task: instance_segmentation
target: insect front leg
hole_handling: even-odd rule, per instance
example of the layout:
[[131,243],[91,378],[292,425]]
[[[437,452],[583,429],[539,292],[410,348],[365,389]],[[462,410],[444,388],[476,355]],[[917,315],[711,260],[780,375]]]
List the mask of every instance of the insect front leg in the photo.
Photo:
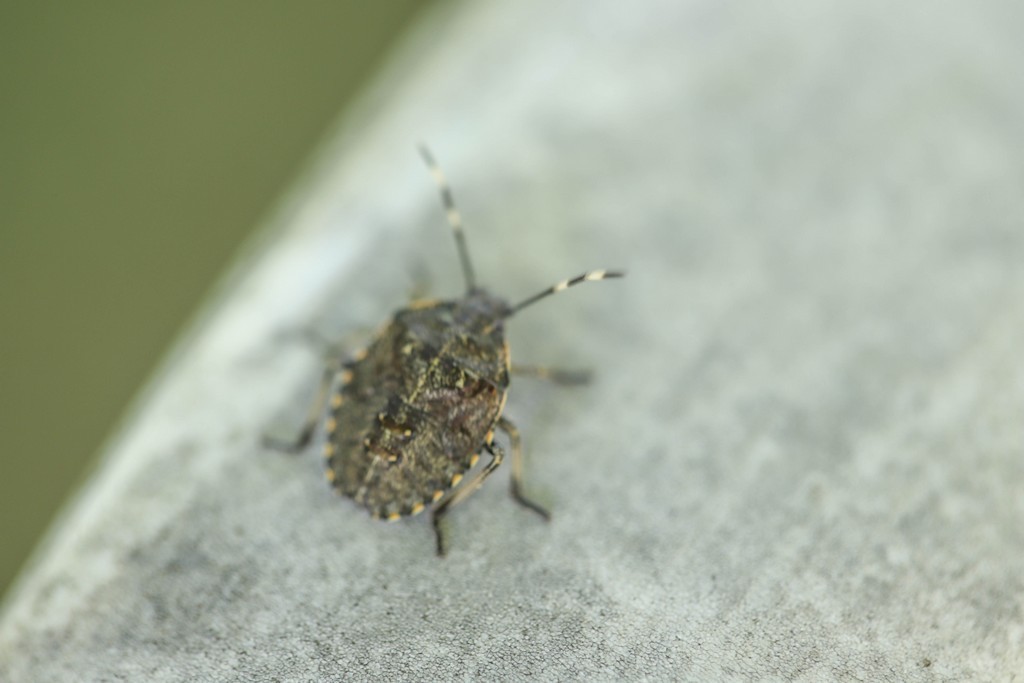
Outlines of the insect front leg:
[[521,365],[513,364],[511,368],[512,374],[550,381],[555,384],[565,386],[579,386],[589,383],[592,378],[592,372],[588,370],[571,370],[529,365]]
[[421,260],[416,260],[411,269],[412,272],[409,290],[409,300],[414,302],[431,298],[430,294],[433,289],[433,283],[430,273]]
[[340,362],[336,359],[331,359],[325,368],[321,378],[316,396],[310,405],[300,430],[294,438],[283,438],[270,434],[264,434],[262,442],[265,447],[293,454],[304,450],[311,440],[317,425],[322,417],[329,392],[341,370]]
[[517,427],[506,418],[500,417],[497,423],[497,427],[507,434],[511,443],[512,453],[511,494],[518,503],[532,510],[549,522],[551,514],[542,506],[526,497],[522,492],[522,484],[523,452],[520,433]]

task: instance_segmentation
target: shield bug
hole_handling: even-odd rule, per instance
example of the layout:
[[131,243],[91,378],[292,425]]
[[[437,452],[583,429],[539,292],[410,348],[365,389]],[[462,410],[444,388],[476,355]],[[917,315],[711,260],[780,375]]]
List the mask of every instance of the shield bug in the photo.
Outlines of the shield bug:
[[[586,373],[511,364],[504,322],[537,301],[581,283],[621,277],[621,272],[594,270],[560,282],[513,305],[477,286],[462,227],[462,220],[444,176],[426,147],[419,149],[436,182],[457,247],[467,291],[462,298],[443,301],[416,301],[395,313],[369,346],[346,361],[337,355],[329,360],[318,392],[297,439],[291,442],[267,440],[269,445],[296,453],[307,445],[322,418],[327,480],[341,493],[368,509],[373,518],[395,520],[431,509],[438,555],[447,550],[440,522],[449,510],[472,494],[503,461],[504,451],[494,438],[495,428],[507,435],[512,452],[511,493],[516,501],[549,520],[549,513],[522,492],[522,447],[518,428],[503,415],[511,374],[529,375],[562,384],[578,384],[587,381]],[[491,457],[483,467],[474,470],[482,451]],[[325,401],[330,408],[323,419]]]

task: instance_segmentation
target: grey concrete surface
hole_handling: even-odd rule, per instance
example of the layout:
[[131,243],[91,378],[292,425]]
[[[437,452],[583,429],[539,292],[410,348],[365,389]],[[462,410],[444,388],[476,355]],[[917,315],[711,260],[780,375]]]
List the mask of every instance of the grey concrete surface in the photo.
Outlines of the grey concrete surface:
[[[4,608],[0,629],[0,681],[566,679],[1013,681],[1024,673],[1024,228],[1024,11],[1019,3],[740,2],[531,2],[470,3],[440,10],[413,35],[357,111],[350,113],[140,399],[92,480],[68,509]],[[527,440],[527,486],[555,515],[548,525],[510,501],[503,470],[451,516],[451,556],[436,559],[427,517],[384,525],[327,490],[316,448],[296,459],[257,446],[265,427],[296,424],[317,376],[317,354],[295,339],[307,327],[358,345],[424,278],[437,295],[460,292],[457,262],[432,186],[412,148],[417,139],[430,142],[454,184],[480,279],[513,300],[589,267],[625,267],[629,279],[581,287],[523,313],[509,325],[515,359],[597,369],[592,386],[570,390],[517,380],[506,408]]]

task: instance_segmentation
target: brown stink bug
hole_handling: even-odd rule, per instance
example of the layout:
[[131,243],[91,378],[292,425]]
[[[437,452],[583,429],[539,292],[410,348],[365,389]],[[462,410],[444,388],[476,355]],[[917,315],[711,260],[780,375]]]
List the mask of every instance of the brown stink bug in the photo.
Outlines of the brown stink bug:
[[[518,429],[503,414],[511,373],[526,374],[564,384],[585,383],[587,374],[511,365],[504,321],[538,300],[584,282],[620,277],[623,273],[597,269],[560,282],[512,306],[477,285],[463,233],[461,217],[443,175],[427,148],[419,149],[438,185],[447,217],[454,235],[467,288],[464,298],[445,301],[415,301],[397,312],[369,346],[344,363],[339,356],[329,360],[317,397],[295,442],[268,441],[268,445],[295,452],[307,446],[329,400],[329,413],[324,421],[326,477],[339,492],[367,508],[374,518],[393,520],[417,514],[430,506],[438,555],[443,555],[446,548],[440,522],[448,510],[471,495],[502,462],[505,452],[494,439],[495,428],[507,434],[512,450],[511,492],[515,500],[549,520],[549,513],[522,493],[522,448]],[[492,457],[486,465],[471,473],[483,450]]]

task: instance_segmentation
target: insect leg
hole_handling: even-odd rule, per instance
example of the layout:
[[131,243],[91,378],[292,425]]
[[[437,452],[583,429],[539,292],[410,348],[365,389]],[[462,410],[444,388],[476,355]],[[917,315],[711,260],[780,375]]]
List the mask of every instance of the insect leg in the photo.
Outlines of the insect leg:
[[433,279],[430,272],[424,263],[422,259],[416,259],[410,268],[411,274],[408,292],[410,301],[415,301],[429,298],[433,289]]
[[518,503],[534,511],[546,520],[550,520],[551,515],[546,509],[523,495],[522,490],[522,469],[523,453],[521,439],[518,428],[508,419],[501,417],[497,423],[497,427],[507,434],[511,442],[512,452],[511,493]]
[[511,368],[512,374],[550,381],[555,384],[565,386],[577,386],[589,383],[593,377],[590,370],[571,370],[529,365],[521,365],[513,364]]
[[432,515],[432,523],[435,533],[437,545],[437,554],[441,556],[445,555],[446,549],[443,539],[443,534],[440,524],[441,520],[451,507],[464,500],[473,493],[483,482],[503,461],[504,454],[500,447],[493,443],[484,445],[493,459],[469,481],[452,491],[433,508]]
[[330,358],[337,356],[344,356],[347,351],[355,345],[356,335],[348,335],[341,341],[329,337],[320,330],[314,327],[299,327],[282,330],[275,335],[275,339],[282,342],[291,343],[297,342],[316,351],[321,357]]
[[263,436],[262,442],[265,447],[293,454],[302,451],[309,443],[317,425],[322,417],[329,391],[341,369],[337,361],[333,360],[327,364],[321,379],[317,393],[308,410],[302,426],[296,437],[292,438],[282,438],[269,434]]

